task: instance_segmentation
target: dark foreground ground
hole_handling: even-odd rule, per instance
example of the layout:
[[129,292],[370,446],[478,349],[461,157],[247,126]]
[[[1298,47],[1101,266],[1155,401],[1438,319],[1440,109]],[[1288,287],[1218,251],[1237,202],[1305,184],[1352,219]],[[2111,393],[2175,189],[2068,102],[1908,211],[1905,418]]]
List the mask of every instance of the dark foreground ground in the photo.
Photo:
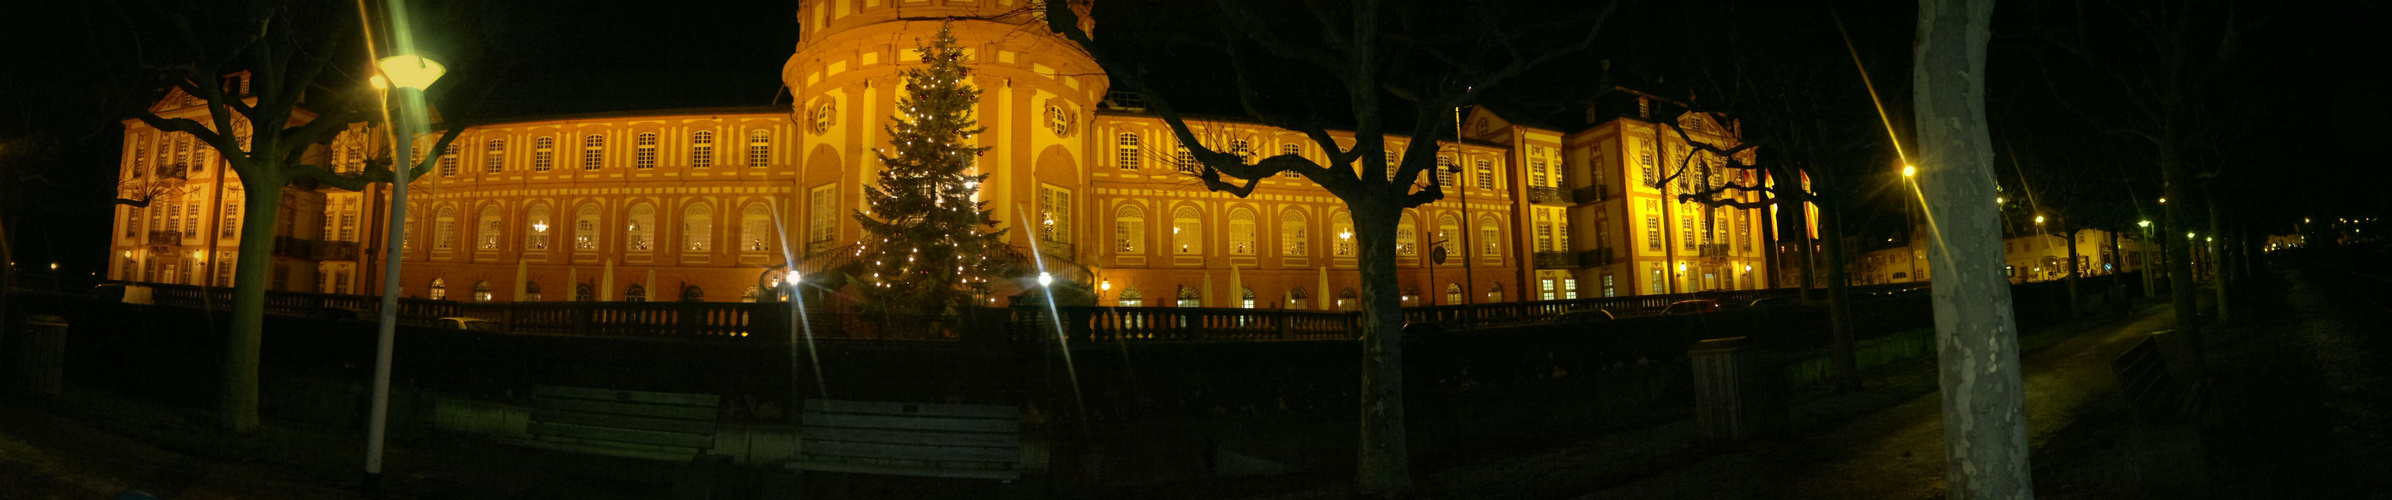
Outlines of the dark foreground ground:
[[[2215,375],[2215,421],[2186,435],[2149,432],[2120,400],[2108,363],[2144,333],[2169,328],[2164,305],[2025,333],[2026,365],[2037,496],[2044,498],[2152,498],[2205,495],[2216,498],[2392,498],[2392,338],[2386,338],[2392,273],[2355,262],[2386,262],[2381,256],[2364,253],[2337,258],[2286,260],[2247,285],[2232,306],[2232,323],[2209,334],[2209,367]],[[1424,498],[1933,498],[1942,496],[1941,430],[1931,361],[1877,369],[1863,391],[1801,402],[1790,411],[1791,430],[1774,437],[1733,444],[1702,443],[1684,421],[1566,442],[1494,446],[1416,468],[1417,495]],[[244,437],[214,431],[207,416],[71,386],[65,396],[41,399],[0,396],[0,499],[108,499],[136,489],[159,498],[354,498],[363,432],[354,429],[277,425]],[[668,498],[674,465],[512,448],[438,435],[395,435],[388,466],[391,498]],[[1021,485],[834,476],[812,485],[821,498],[984,498],[995,496],[1082,498],[1344,498],[1343,477],[1301,475],[1116,488],[1066,489],[1045,494]],[[754,497],[755,477],[733,477],[727,497]],[[2148,459],[2156,448],[2192,454],[2155,465]]]

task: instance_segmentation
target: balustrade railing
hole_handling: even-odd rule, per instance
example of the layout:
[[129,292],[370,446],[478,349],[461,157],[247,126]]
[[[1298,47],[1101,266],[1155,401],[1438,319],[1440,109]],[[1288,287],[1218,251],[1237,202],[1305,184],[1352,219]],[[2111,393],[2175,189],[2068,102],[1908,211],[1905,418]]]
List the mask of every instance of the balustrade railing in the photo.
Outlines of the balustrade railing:
[[148,231],[147,236],[147,244],[154,246],[173,246],[182,244],[183,234],[181,231]]
[[1563,188],[1553,187],[1531,186],[1528,191],[1530,202],[1538,204],[1569,205],[1577,203],[1571,192]]
[[1533,256],[1534,266],[1538,268],[1557,269],[1575,268],[1580,267],[1579,254],[1575,252],[1561,251],[1538,251]]

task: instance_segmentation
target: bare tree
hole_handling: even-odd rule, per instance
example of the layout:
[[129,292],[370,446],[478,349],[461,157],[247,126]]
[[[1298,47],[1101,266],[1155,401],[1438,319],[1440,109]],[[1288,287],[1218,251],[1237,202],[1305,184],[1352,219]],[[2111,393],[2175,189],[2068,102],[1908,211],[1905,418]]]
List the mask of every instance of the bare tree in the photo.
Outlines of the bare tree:
[[1919,146],[1918,183],[1933,229],[1934,316],[1936,325],[1945,449],[1947,499],[2024,499],[2033,495],[2018,339],[2008,280],[2002,273],[2001,221],[1987,200],[1994,197],[1994,150],[1988,131],[1984,92],[1986,50],[1991,37],[1994,0],[1920,0],[1912,86]]
[[[1202,166],[1197,174],[1207,189],[1248,197],[1262,179],[1285,172],[1298,173],[1345,202],[1354,220],[1360,253],[1363,364],[1357,487],[1366,495],[1395,496],[1410,486],[1402,388],[1400,295],[1394,267],[1396,225],[1402,210],[1442,199],[1444,187],[1434,175],[1425,184],[1417,181],[1436,166],[1437,138],[1452,136],[1451,112],[1529,70],[1592,45],[1601,25],[1618,3],[1578,15],[1555,16],[1549,11],[1516,11],[1505,5],[1459,5],[1371,0],[1306,2],[1299,16],[1263,16],[1263,5],[1237,0],[1219,0],[1219,46],[1232,63],[1240,104],[1247,115],[1263,124],[1302,133],[1324,151],[1326,163],[1290,153],[1252,159],[1207,147],[1168,97],[1149,82],[1147,67],[1105,49],[1084,30],[1074,7],[1062,1],[1046,3],[1048,27],[1084,48],[1119,86],[1138,93]],[[1265,105],[1254,86],[1260,68],[1273,62],[1309,77],[1301,85],[1342,97],[1351,115],[1330,120],[1313,108]],[[1408,111],[1413,117],[1401,161],[1390,165],[1386,147],[1389,119]],[[1351,146],[1336,141],[1328,127],[1348,121],[1355,127]],[[1411,108],[1387,106],[1388,96]]]
[[[156,9],[181,51],[143,54],[164,83],[205,103],[207,121],[163,117],[146,110],[134,116],[158,130],[188,134],[215,150],[237,175],[245,191],[242,226],[259,230],[241,231],[234,275],[232,318],[225,354],[219,416],[225,428],[250,431],[259,426],[257,368],[274,235],[280,195],[285,187],[308,184],[356,190],[395,178],[387,162],[347,175],[303,161],[308,148],[325,142],[376,107],[372,92],[357,82],[344,82],[346,90],[319,87],[344,42],[354,38],[359,16],[346,4],[267,0],[246,0],[235,4]],[[410,179],[430,169],[437,155],[426,154],[413,167]],[[463,129],[452,126],[430,150],[442,151]],[[248,93],[228,77],[246,71]],[[310,120],[302,110],[302,96],[313,98],[304,109],[319,113]]]
[[[2165,235],[2195,225],[2189,202],[2202,175],[2189,164],[2193,149],[2217,133],[2221,124],[2211,113],[2212,92],[2238,55],[2242,25],[2232,0],[2170,1],[2115,0],[2065,4],[2036,9],[2036,25],[2048,28],[2040,34],[2041,46],[2062,56],[2044,60],[2071,62],[2071,67],[2046,69],[2055,99],[2104,135],[2127,138],[2151,153],[2163,183],[2163,198],[2178,202],[2163,204]],[[2194,352],[2200,352],[2200,325],[2190,264],[2190,245],[2166,245],[2168,272],[2177,330],[2192,335]],[[2083,77],[2087,82],[2062,84],[2064,77]],[[2200,355],[2195,354],[2194,371],[2201,371]],[[2221,283],[2219,300],[2224,301],[2224,287]]]

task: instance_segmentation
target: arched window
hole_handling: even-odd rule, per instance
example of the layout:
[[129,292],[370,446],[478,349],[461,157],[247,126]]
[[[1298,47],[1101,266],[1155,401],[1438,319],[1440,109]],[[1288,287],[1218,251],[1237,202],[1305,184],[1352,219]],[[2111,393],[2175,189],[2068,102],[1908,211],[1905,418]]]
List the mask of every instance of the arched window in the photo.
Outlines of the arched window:
[[754,303],[758,301],[761,290],[759,286],[751,285],[744,290],[741,295],[741,302],[746,303]]
[[683,226],[682,233],[683,241],[682,250],[690,252],[702,253],[710,250],[712,224],[711,209],[706,203],[696,203],[685,208],[685,212],[682,218]]
[[626,226],[627,234],[627,246],[630,251],[645,252],[652,250],[654,243],[654,219],[655,215],[653,207],[645,203],[639,203],[630,209],[630,219]]
[[575,285],[575,291],[574,300],[584,302],[595,301],[595,296],[594,287],[586,283],[579,283]]
[[1202,253],[1203,237],[1202,232],[1201,213],[1192,206],[1180,206],[1173,212],[1173,250],[1175,254],[1193,255]]
[[598,170],[603,163],[605,138],[601,135],[592,134],[585,137],[584,144],[583,166],[584,170]]
[[439,278],[435,278],[429,286],[429,298],[432,300],[446,300],[446,288],[444,279]]
[[1403,213],[1399,218],[1396,236],[1396,247],[1398,255],[1404,257],[1413,257],[1418,255],[1416,221],[1411,213]]
[[490,302],[494,299],[489,280],[477,280],[472,287],[472,301],[477,302]]
[[1117,304],[1120,307],[1142,307],[1142,293],[1136,288],[1132,287],[1124,290],[1119,297]]
[[1303,213],[1293,210],[1283,213],[1280,238],[1283,250],[1283,256],[1294,257],[1303,257],[1308,255],[1308,234],[1307,221]]
[[743,251],[753,253],[763,252],[771,249],[771,216],[768,208],[762,203],[751,203],[744,211],[741,217],[741,237],[740,246]]
[[1332,233],[1331,237],[1337,238],[1334,242],[1335,248],[1335,257],[1353,257],[1355,253],[1355,247],[1352,218],[1349,214],[1341,212],[1333,217],[1331,227]]
[[760,129],[751,131],[749,136],[748,167],[763,167],[768,165],[771,158],[772,137],[769,131]]
[[1463,304],[1465,299],[1463,290],[1460,285],[1453,283],[1449,283],[1445,293],[1445,304],[1450,305]]
[[693,134],[691,140],[692,146],[690,162],[690,168],[710,168],[713,157],[713,144],[714,134],[710,131],[698,131]]
[[1241,207],[1232,210],[1229,219],[1229,232],[1231,248],[1230,255],[1255,255],[1255,240],[1256,224],[1254,212],[1246,208]]
[[601,240],[600,223],[600,210],[595,203],[581,205],[576,212],[574,229],[575,247],[576,251],[593,251],[598,248]]
[[699,287],[695,285],[685,285],[682,289],[680,297],[680,301],[685,302],[702,302],[704,295],[703,290]]
[[1482,255],[1486,257],[1495,257],[1500,256],[1500,244],[1502,236],[1500,228],[1493,219],[1482,219],[1478,244],[1482,249]]
[[453,207],[443,206],[436,212],[435,221],[435,243],[434,248],[440,250],[449,250],[455,247],[457,230],[454,211]]
[[1359,303],[1357,294],[1353,288],[1348,287],[1340,290],[1335,299],[1335,305],[1338,310],[1350,311],[1354,310],[1358,307]]
[[533,282],[527,281],[525,285],[525,297],[518,299],[522,301],[540,301],[542,296],[542,292],[540,287],[537,282]]
[[537,139],[535,143],[535,155],[533,168],[534,172],[547,172],[553,168],[554,156],[554,138],[544,136]]
[[1132,133],[1121,133],[1117,140],[1117,166],[1124,170],[1136,170],[1140,168],[1140,138],[1138,134]]
[[631,284],[627,289],[625,295],[625,301],[634,302],[646,302],[646,289],[640,284]]
[[1252,309],[1256,307],[1256,295],[1251,287],[1241,287],[1240,295],[1241,297],[1240,308]]
[[[1439,218],[1437,231],[1433,237],[1444,242],[1436,246],[1443,248],[1453,248],[1463,235],[1460,229],[1457,218],[1452,214],[1441,214]],[[1451,254],[1455,259],[1448,262],[1456,262],[1467,258],[1466,254]]]
[[1143,244],[1143,229],[1144,217],[1142,209],[1135,205],[1123,205],[1117,210],[1115,227],[1116,253],[1126,255],[1136,255],[1144,253]]
[[492,139],[487,142],[485,162],[485,172],[494,174],[503,172],[504,158],[504,139]]
[[650,169],[656,166],[658,135],[653,132],[644,132],[637,135],[635,141],[635,167],[639,169]]
[[501,210],[496,204],[483,206],[478,217],[478,250],[497,250],[500,246],[503,232]]
[[1421,299],[1421,295],[1417,286],[1407,286],[1403,287],[1399,295],[1401,303],[1407,306],[1419,305],[1416,303]]
[[1309,298],[1306,292],[1303,288],[1298,287],[1290,290],[1287,295],[1285,308],[1292,310],[1309,309]]
[[545,250],[549,248],[551,226],[548,207],[544,205],[535,205],[526,211],[527,233],[526,248],[533,250]]
[[1185,286],[1180,286],[1178,292],[1175,307],[1190,308],[1195,308],[1204,307],[1202,303],[1202,294],[1197,289]]
[[1504,294],[1503,289],[1499,282],[1491,287],[1487,295],[1489,302],[1499,302],[1503,301]]

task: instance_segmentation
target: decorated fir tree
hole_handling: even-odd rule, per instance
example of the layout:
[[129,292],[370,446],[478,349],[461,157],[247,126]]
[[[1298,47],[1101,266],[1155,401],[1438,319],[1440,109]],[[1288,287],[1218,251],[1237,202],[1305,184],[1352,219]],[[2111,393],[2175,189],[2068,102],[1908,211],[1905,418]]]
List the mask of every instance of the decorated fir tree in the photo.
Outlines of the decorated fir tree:
[[896,103],[900,112],[885,129],[890,146],[877,153],[884,166],[878,173],[878,185],[864,188],[869,211],[855,214],[867,235],[851,276],[866,312],[882,317],[947,316],[960,311],[989,290],[991,278],[999,277],[1014,259],[990,213],[976,197],[978,187],[986,175],[969,172],[977,157],[989,148],[969,145],[971,137],[983,131],[972,116],[980,91],[962,82],[971,72],[962,62],[963,52],[946,26],[931,43],[921,48],[923,66],[903,70],[906,94]]

